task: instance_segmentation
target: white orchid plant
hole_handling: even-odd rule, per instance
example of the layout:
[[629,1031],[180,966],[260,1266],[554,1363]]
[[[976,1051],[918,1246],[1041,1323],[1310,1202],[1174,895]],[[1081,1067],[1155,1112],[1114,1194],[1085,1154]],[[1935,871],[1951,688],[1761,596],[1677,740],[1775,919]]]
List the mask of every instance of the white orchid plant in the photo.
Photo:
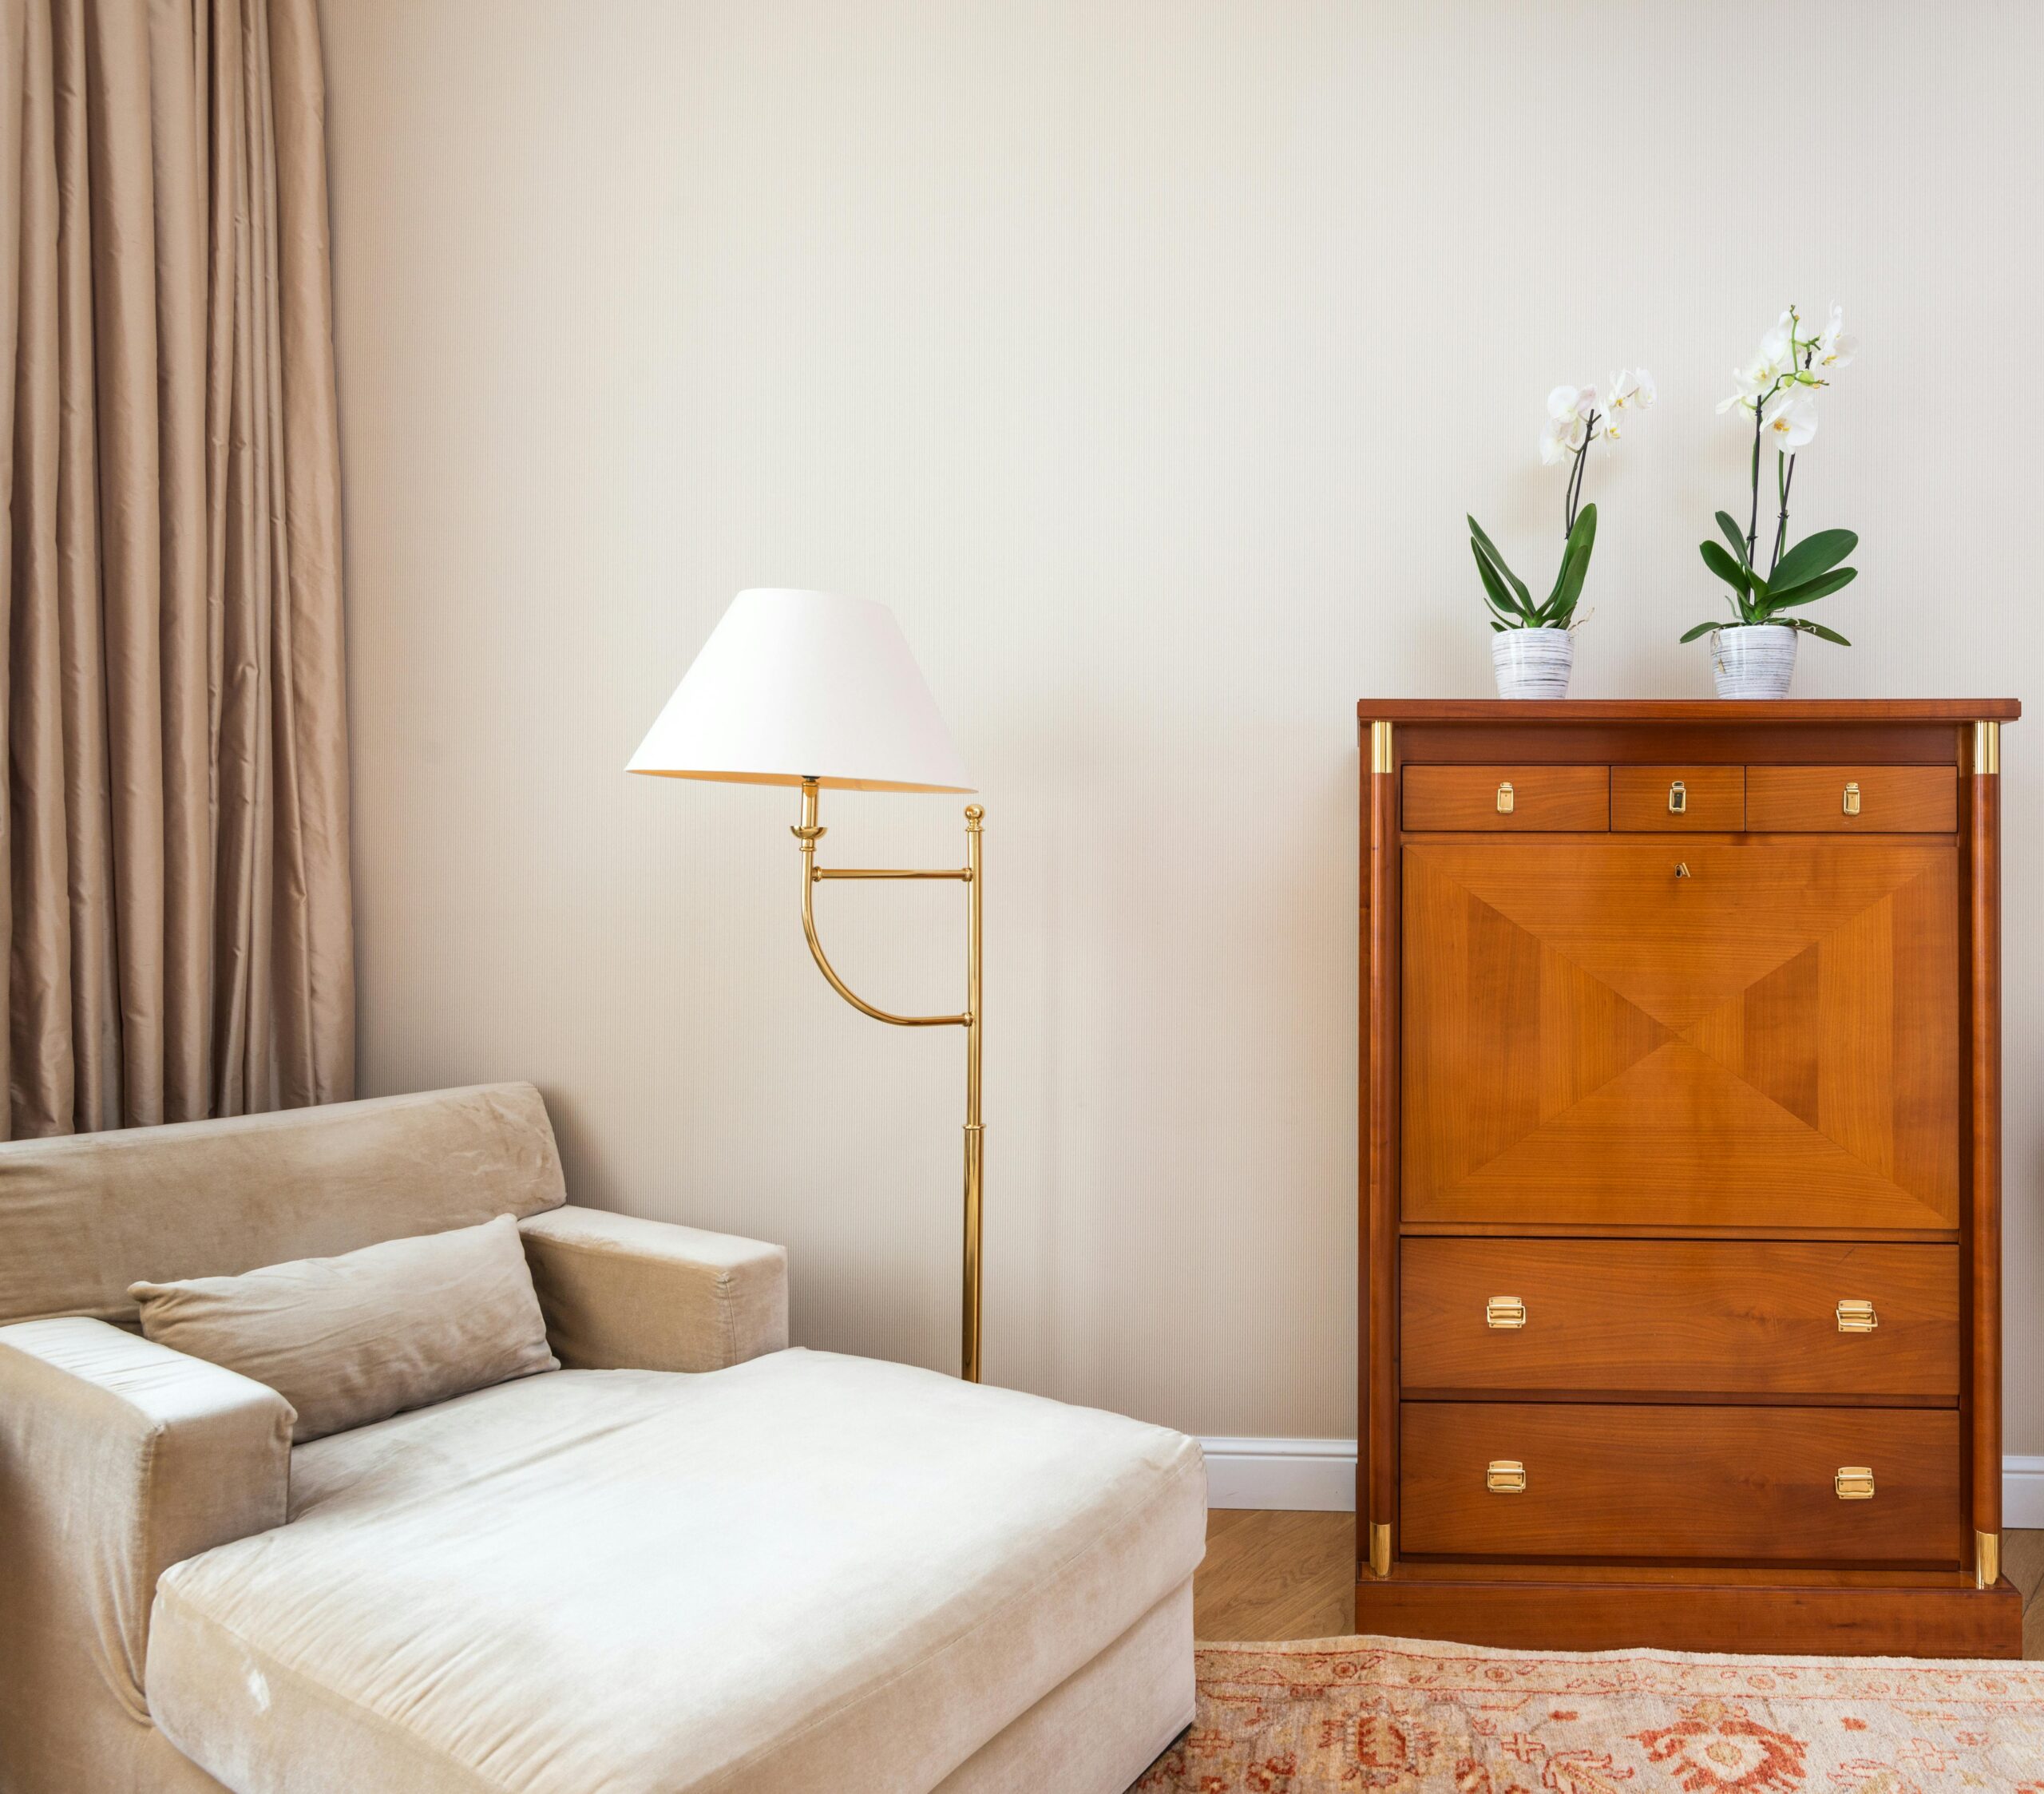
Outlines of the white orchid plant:
[[[1830,384],[1830,375],[1853,360],[1857,341],[1844,331],[1842,310],[1834,303],[1822,328],[1811,328],[1792,304],[1763,339],[1753,359],[1734,372],[1736,390],[1718,404],[1717,412],[1752,418],[1751,505],[1745,532],[1725,510],[1715,513],[1724,543],[1706,539],[1699,548],[1706,567],[1730,588],[1734,624],[1786,626],[1848,647],[1844,636],[1809,619],[1781,614],[1829,596],[1854,580],[1857,569],[1840,564],[1857,546],[1857,534],[1844,529],[1824,530],[1788,546],[1788,506],[1798,457],[1816,434],[1818,420],[1816,394]],[[1777,454],[1777,519],[1765,575],[1761,574],[1757,546],[1763,448],[1771,442]],[[1715,620],[1693,626],[1680,639],[1686,643],[1727,625]]]
[[1595,386],[1556,386],[1547,396],[1547,421],[1540,437],[1539,452],[1543,464],[1569,465],[1564,497],[1564,548],[1555,579],[1547,599],[1536,603],[1473,516],[1468,517],[1472,548],[1491,612],[1491,629],[1571,629],[1593,551],[1596,530],[1596,506],[1581,503],[1588,450],[1594,443],[1615,444],[1634,418],[1653,402],[1656,390],[1650,374],[1644,369],[1617,374],[1601,394]]

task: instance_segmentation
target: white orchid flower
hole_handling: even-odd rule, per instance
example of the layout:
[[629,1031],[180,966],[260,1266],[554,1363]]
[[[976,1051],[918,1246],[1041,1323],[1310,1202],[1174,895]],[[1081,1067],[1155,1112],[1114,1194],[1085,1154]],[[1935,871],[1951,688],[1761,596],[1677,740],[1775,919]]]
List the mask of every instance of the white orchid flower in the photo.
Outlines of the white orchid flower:
[[1719,402],[1716,410],[1721,415],[1737,406],[1751,414],[1760,400],[1773,386],[1783,371],[1761,354],[1732,373],[1737,390]]
[[1828,323],[1816,339],[1816,365],[1830,368],[1843,367],[1852,360],[1858,347],[1857,339],[1844,332],[1842,307],[1836,303],[1832,306]]
[[1779,451],[1793,453],[1806,446],[1816,432],[1817,413],[1814,401],[1807,392],[1799,387],[1785,388],[1769,399],[1761,414],[1761,431]]
[[[1585,390],[1571,386],[1558,386],[1551,390],[1547,401],[1547,414],[1552,421],[1567,422],[1586,414]],[[1594,400],[1594,390],[1588,395]]]
[[1553,465],[1575,455],[1585,446],[1584,424],[1572,407],[1566,416],[1551,416],[1543,431],[1539,449],[1543,464]]
[[1640,411],[1652,403],[1657,393],[1651,375],[1644,369],[1622,371],[1613,376],[1607,391],[1607,408],[1609,415],[1614,419],[1622,410]]

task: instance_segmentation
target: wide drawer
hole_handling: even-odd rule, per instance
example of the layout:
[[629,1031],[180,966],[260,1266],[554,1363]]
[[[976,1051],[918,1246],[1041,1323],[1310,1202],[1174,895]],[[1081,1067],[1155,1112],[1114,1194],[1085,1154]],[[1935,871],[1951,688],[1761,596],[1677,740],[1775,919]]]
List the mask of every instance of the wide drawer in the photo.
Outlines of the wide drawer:
[[1584,1394],[1845,1396],[1948,1401],[1959,1394],[1959,1258],[1955,1246],[1825,1242],[1603,1241],[1408,1238],[1401,1246],[1400,1374],[1405,1392]]
[[1961,1551],[1959,1418],[1955,1410],[1405,1402],[1401,1405],[1400,1550],[1404,1554],[1957,1566]]
[[1404,770],[1402,821],[1407,830],[1605,831],[1609,823],[1610,770],[1606,766],[1532,765],[1411,765]]
[[1956,770],[1948,766],[1756,766],[1746,768],[1746,828],[1756,832],[1950,833],[1957,825]]

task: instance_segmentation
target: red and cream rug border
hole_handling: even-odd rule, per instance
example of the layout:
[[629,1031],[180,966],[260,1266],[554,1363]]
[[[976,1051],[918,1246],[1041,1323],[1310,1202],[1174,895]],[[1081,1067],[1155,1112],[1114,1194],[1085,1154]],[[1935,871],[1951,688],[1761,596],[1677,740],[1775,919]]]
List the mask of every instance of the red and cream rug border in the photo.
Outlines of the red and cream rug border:
[[1947,1789],[2044,1794],[2044,1664],[1876,1658],[1733,1657],[1639,1649],[1586,1653],[1495,1650],[1432,1641],[1363,1637],[1272,1643],[1202,1643],[1197,1650],[1198,1713],[1194,1725],[1137,1784],[1141,1794],[1315,1794],[1323,1790],[1381,1790],[1391,1794],[1941,1794]]

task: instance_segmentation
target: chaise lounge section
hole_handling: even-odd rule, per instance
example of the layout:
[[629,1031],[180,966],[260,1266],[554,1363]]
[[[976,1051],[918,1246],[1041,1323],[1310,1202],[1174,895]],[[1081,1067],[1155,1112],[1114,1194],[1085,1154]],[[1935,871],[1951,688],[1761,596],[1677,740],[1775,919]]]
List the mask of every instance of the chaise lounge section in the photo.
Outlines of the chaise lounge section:
[[[1190,1574],[1203,1550],[1205,1482],[1197,1443],[1163,1428],[891,1364],[787,1348],[785,1255],[759,1243],[568,1206],[544,1104],[529,1085],[496,1085],[248,1119],[1,1147],[0,1360],[0,1784],[14,1794],[328,1794],[374,1788],[572,1794],[846,1789],[960,1794],[1046,1788],[1119,1794],[1192,1717]],[[482,1222],[517,1216],[553,1351],[563,1366],[291,1447],[291,1408],[266,1386],[136,1336],[130,1281],[219,1274]]]

